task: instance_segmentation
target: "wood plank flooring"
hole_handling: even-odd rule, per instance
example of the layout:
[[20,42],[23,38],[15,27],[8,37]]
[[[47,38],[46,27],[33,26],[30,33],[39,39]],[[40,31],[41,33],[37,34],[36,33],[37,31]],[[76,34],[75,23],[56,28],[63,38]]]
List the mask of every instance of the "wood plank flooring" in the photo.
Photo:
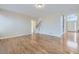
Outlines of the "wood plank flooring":
[[15,38],[3,39],[0,40],[0,53],[5,54],[59,54],[74,53],[78,53],[78,47],[77,49],[73,48],[67,46],[67,41],[68,39],[65,35],[64,39],[65,38],[64,40],[62,36],[61,38],[47,35],[39,34],[34,34],[32,37],[31,35],[18,37]]

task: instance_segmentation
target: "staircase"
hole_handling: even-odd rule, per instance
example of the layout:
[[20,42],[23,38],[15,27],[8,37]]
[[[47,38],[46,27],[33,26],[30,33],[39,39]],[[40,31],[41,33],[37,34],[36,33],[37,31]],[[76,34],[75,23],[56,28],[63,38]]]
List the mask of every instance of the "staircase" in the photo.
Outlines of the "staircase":
[[32,43],[36,41],[36,37],[38,37],[34,34],[36,34],[36,30],[38,34],[40,30],[40,28],[42,21],[37,20],[39,21],[36,20],[32,20],[32,38],[31,36],[32,40]]

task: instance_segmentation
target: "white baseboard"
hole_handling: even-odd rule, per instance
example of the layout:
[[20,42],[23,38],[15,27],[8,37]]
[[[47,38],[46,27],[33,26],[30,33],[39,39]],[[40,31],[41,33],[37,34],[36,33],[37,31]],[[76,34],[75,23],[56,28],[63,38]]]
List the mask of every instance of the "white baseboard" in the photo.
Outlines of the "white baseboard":
[[[27,34],[18,34],[14,35],[4,36],[0,37],[0,39],[5,39],[17,37],[22,36],[27,36],[31,34],[31,33]],[[38,34],[43,34],[53,36],[60,37],[64,34],[63,33],[58,36],[59,35],[53,35],[45,33],[40,33]]]
[[59,37],[63,37],[61,36],[65,33],[61,33],[58,35],[51,34],[45,33],[40,33],[38,34],[43,34],[52,36]]
[[30,33],[28,34],[19,34],[15,35],[5,36],[0,37],[0,39],[5,39],[17,37],[27,35],[25,36],[32,34]]

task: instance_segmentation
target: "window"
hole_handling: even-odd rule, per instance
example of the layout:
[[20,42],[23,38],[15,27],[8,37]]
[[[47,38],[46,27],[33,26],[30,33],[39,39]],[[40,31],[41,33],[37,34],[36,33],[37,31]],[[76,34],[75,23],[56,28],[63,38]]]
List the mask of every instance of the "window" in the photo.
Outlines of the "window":
[[73,14],[68,16],[67,17],[67,21],[77,21],[77,16]]

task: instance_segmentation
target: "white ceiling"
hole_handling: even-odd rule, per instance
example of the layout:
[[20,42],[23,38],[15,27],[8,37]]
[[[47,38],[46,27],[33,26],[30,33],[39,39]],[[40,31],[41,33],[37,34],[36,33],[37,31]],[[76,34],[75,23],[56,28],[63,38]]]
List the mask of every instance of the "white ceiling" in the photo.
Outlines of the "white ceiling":
[[5,5],[7,4],[2,4],[1,6],[0,4],[0,9],[2,9],[10,11],[17,12],[28,15],[35,17],[40,17],[54,14],[58,13],[63,14],[77,13],[79,12],[79,5],[77,4],[72,4],[74,5],[70,4],[46,4],[44,8],[43,9],[39,9],[35,8],[35,5],[33,4],[9,4]]

